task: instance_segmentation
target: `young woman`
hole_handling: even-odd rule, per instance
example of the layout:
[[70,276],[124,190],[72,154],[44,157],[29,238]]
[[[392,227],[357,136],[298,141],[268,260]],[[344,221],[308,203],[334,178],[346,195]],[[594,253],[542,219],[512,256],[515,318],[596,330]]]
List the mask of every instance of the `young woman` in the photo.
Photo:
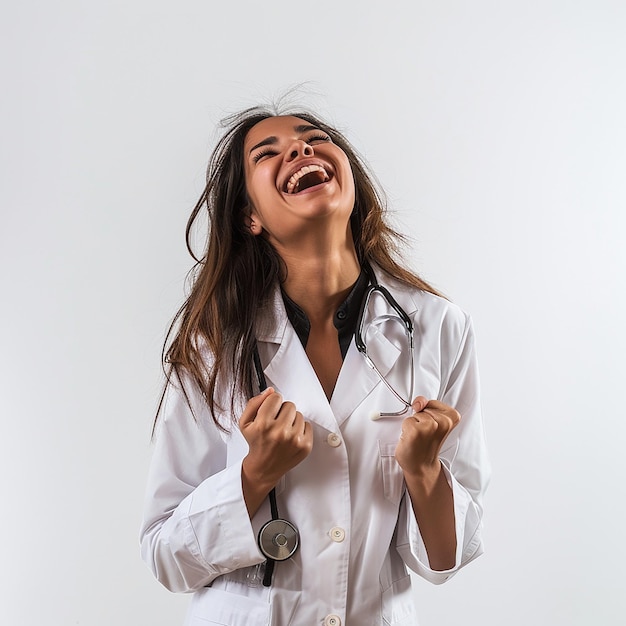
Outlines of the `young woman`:
[[196,265],[192,289],[172,327],[165,357],[168,379],[159,412],[141,536],[142,556],[161,583],[174,592],[194,592],[186,625],[415,625],[416,619],[407,567],[434,583],[442,583],[481,553],[481,501],[489,476],[483,435],[473,331],[469,317],[397,261],[397,235],[385,222],[382,201],[363,163],[342,135],[310,113],[279,115],[254,107],[232,118],[210,161],[207,186],[190,219],[186,236],[206,206],[210,225],[206,252]]

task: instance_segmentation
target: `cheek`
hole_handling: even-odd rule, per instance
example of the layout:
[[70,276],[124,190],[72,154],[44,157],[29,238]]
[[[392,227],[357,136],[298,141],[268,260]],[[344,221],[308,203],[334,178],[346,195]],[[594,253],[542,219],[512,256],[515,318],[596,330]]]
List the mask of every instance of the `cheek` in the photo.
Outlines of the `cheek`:
[[262,207],[264,200],[270,198],[276,191],[274,183],[274,178],[271,172],[264,170],[260,170],[256,172],[246,180],[246,188],[248,196],[254,206],[258,209]]
[[343,190],[348,199],[351,204],[353,210],[356,199],[356,186],[353,175],[351,170],[349,170],[347,176],[348,176],[347,181],[348,181]]
[[354,200],[355,194],[355,183],[354,174],[349,161],[345,155],[340,159],[341,165],[341,177],[344,182],[343,187],[344,192],[351,195]]

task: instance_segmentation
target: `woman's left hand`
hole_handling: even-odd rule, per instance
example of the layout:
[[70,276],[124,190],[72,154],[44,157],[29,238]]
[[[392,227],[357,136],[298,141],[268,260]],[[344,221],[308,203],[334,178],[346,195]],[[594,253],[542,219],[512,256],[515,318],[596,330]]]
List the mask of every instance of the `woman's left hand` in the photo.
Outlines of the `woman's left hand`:
[[402,431],[395,452],[396,459],[405,474],[411,476],[417,476],[434,471],[439,472],[440,467],[439,454],[444,440],[461,419],[460,413],[453,408],[437,400],[428,400],[422,396],[418,396],[412,403],[415,413],[404,420],[402,426]]

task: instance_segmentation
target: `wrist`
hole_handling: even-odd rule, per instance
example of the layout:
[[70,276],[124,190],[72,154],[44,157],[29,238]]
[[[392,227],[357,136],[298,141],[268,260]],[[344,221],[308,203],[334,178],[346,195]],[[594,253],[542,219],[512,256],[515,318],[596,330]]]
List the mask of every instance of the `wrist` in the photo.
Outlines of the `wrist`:
[[247,455],[242,462],[242,478],[251,488],[260,493],[264,493],[267,495],[276,485],[279,481],[280,477],[275,479],[265,471],[261,470],[255,462]]
[[266,480],[262,479],[262,475],[254,470],[254,466],[244,458],[241,468],[241,480],[243,496],[250,519],[253,517],[271,490],[276,485]]
[[439,480],[443,472],[441,463],[438,458],[434,463],[423,463],[410,468],[403,468],[404,477],[407,484],[414,485],[417,487],[432,488]]

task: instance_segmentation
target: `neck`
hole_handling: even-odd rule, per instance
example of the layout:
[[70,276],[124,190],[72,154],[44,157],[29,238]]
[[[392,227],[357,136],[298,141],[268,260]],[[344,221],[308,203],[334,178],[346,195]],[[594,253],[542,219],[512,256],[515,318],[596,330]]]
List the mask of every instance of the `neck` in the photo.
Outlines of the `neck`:
[[360,275],[360,267],[351,237],[341,245],[337,246],[327,245],[302,247],[292,252],[285,250],[279,252],[287,267],[287,277],[282,286],[288,296],[302,308],[312,323],[332,320],[336,310]]

